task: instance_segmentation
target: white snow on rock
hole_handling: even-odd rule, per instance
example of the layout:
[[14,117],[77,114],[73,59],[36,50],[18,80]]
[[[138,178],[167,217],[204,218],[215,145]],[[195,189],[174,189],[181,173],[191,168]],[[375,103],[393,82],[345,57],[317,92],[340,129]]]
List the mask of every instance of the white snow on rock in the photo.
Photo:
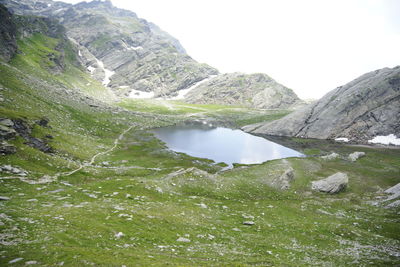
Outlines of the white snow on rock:
[[104,67],[104,63],[96,58],[97,64],[98,64],[100,68],[102,68],[105,74],[105,76],[102,83],[105,86],[109,86],[107,85],[111,82],[110,81],[111,76],[115,74],[115,72],[107,69]]
[[394,134],[390,134],[386,136],[377,136],[372,139],[367,142],[377,144],[394,145],[399,145],[400,147],[400,138],[397,138]]
[[174,97],[169,98],[169,100],[180,100],[184,99],[187,94],[194,89],[200,85],[204,83],[217,76],[218,75],[212,75],[196,83],[188,88],[184,89],[178,91],[178,95]]
[[87,68],[90,72],[92,75],[96,69],[97,68],[95,68],[91,66],[87,67]]
[[[105,75],[105,76],[102,82],[103,86],[108,86],[111,80],[109,79],[116,73],[113,71],[109,70],[104,67],[104,63],[98,59],[96,58],[95,58],[99,67],[100,68],[104,71]],[[95,67],[91,66],[87,67],[87,68],[90,72],[92,75],[96,69]],[[79,54],[81,57],[81,53],[79,50]]]
[[[154,96],[154,92],[146,92],[133,89],[132,89],[128,96],[129,98],[140,99],[146,99],[153,98]],[[122,86],[121,88],[123,88]]]
[[82,56],[81,50],[78,50],[78,53],[79,57],[83,57]]
[[336,138],[335,141],[342,142],[349,142],[349,140],[350,139],[346,138],[342,137],[344,138]]
[[144,48],[140,46],[135,47],[127,45],[125,42],[122,42],[123,47],[127,50],[136,50],[134,51],[138,50],[142,50]]
[[113,71],[111,71],[107,69],[104,69],[105,74],[105,78],[104,78],[102,83],[104,86],[108,86],[108,84],[109,84],[111,80],[110,81],[111,76],[112,76],[116,73]]

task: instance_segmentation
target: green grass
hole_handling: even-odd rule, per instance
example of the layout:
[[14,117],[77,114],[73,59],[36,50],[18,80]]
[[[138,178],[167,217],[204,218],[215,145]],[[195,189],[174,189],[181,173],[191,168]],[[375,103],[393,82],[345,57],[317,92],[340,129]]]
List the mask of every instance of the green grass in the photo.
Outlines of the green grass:
[[[18,149],[16,154],[0,157],[0,165],[8,164],[29,170],[29,180],[36,181],[45,175],[61,174],[53,183],[31,184],[15,179],[0,179],[0,195],[10,197],[9,201],[0,201],[1,267],[16,258],[24,258],[14,266],[24,266],[26,261],[37,261],[40,266],[82,266],[86,265],[105,266],[321,266],[395,266],[400,264],[397,254],[400,248],[399,209],[387,209],[369,204],[382,195],[381,191],[400,182],[400,149],[391,149],[356,147],[324,141],[292,138],[287,141],[287,145],[313,157],[276,160],[254,165],[238,165],[232,169],[221,172],[223,167],[208,160],[173,152],[146,130],[194,119],[204,119],[236,126],[276,119],[286,115],[288,111],[260,110],[214,105],[191,105],[177,101],[128,100],[118,104],[136,113],[89,107],[81,98],[87,94],[104,96],[104,89],[78,66],[74,65],[73,48],[67,48],[65,71],[54,75],[46,62],[48,53],[53,53],[58,40],[39,35],[19,42],[21,52],[10,64],[0,63],[0,85],[5,89],[0,91],[5,100],[0,107],[0,117],[24,119],[33,129],[33,135],[40,138],[49,134],[55,137],[49,143],[57,152],[50,156],[26,145],[21,137],[11,141]],[[341,171],[349,175],[349,187],[343,192],[333,196],[311,191],[311,182]],[[289,164],[294,170],[295,178],[289,190],[281,191],[272,187],[270,183],[287,169]],[[98,157],[93,165],[85,167],[71,175],[64,174],[77,168],[96,154],[110,149],[119,135],[131,125],[135,125],[119,142],[114,150]],[[354,163],[345,158],[355,151],[364,151],[367,155]],[[328,162],[318,157],[332,152],[340,154],[340,158]],[[41,117],[48,117],[51,128],[44,128],[34,124]],[[58,88],[71,89],[71,95],[64,94]],[[180,237],[191,239],[188,243],[176,241]],[[242,225],[244,221],[255,221],[253,226]],[[0,173],[1,178],[11,176],[6,173]]]

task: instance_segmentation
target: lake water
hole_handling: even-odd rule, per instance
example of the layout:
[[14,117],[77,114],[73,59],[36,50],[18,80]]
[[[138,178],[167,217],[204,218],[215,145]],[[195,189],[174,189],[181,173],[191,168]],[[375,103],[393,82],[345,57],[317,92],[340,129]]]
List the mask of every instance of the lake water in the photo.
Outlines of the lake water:
[[180,152],[196,157],[210,159],[218,163],[223,162],[230,165],[233,163],[250,164],[254,164],[276,159],[291,157],[300,157],[305,156],[299,152],[270,141],[264,138],[252,135],[239,130],[233,130],[228,128],[216,127],[211,127],[208,125],[185,125],[183,126],[175,126],[159,128],[152,131],[159,139],[166,143],[167,147],[173,151]]

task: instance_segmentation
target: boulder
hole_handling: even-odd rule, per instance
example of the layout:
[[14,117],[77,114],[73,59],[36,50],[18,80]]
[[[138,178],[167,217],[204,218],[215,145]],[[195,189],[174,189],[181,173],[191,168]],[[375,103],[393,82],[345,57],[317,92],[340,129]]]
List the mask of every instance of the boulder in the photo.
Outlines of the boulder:
[[344,190],[347,186],[348,182],[348,178],[347,174],[339,172],[338,172],[324,179],[312,182],[312,189],[316,191],[333,194],[338,193]]
[[291,180],[294,180],[294,172],[292,168],[290,167],[289,169],[285,170],[285,172],[280,176],[274,179],[271,184],[274,187],[281,190],[285,190],[289,189]]
[[15,137],[17,133],[13,128],[14,124],[12,120],[4,118],[1,118],[0,121],[0,140],[6,140],[11,139]]
[[0,145],[0,155],[8,155],[16,153],[16,147],[6,142],[1,142]]
[[365,156],[365,152],[356,152],[349,154],[348,159],[348,160],[354,162],[358,160],[360,158],[364,156]]

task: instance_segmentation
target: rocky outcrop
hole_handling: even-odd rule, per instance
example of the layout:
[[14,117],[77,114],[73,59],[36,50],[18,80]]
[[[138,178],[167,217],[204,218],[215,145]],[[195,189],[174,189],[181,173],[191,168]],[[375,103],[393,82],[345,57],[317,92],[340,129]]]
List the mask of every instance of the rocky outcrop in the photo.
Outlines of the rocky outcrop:
[[347,138],[351,141],[367,143],[367,141],[378,135],[385,135],[393,134],[400,136],[400,86],[400,67],[386,68],[368,73],[345,85],[337,88],[326,95],[318,101],[306,107],[296,111],[279,120],[267,123],[262,123],[246,126],[243,129],[248,132],[271,135],[324,139]]
[[[21,119],[16,119],[0,118],[0,140],[7,140],[14,139],[18,135],[24,139],[26,144],[41,151],[46,153],[50,153],[54,152],[53,147],[49,146],[46,140],[32,136],[32,127],[25,121]],[[16,152],[15,147],[3,141],[0,147],[0,153],[4,155],[7,154],[11,154]],[[44,118],[36,122],[43,127],[48,127],[48,120]],[[52,138],[49,134],[45,139],[50,139]]]
[[324,179],[312,182],[312,189],[316,191],[333,194],[338,193],[344,190],[347,186],[348,182],[348,178],[347,174],[339,172],[337,173],[332,175]]
[[205,104],[213,103],[214,104],[218,104],[239,105],[243,106],[267,109],[284,109],[291,108],[303,104],[303,103],[292,90],[278,83],[267,75],[259,73],[255,74],[231,73],[219,75],[196,87],[186,95],[185,100],[190,103]]
[[294,171],[291,167],[284,171],[284,172],[282,175],[274,179],[271,184],[274,187],[281,190],[286,190],[290,188],[290,183],[293,179],[294,181]]
[[16,26],[12,18],[12,14],[8,11],[6,7],[1,4],[0,5],[0,59],[8,61],[13,57],[17,50],[16,35],[17,31],[16,30]]

